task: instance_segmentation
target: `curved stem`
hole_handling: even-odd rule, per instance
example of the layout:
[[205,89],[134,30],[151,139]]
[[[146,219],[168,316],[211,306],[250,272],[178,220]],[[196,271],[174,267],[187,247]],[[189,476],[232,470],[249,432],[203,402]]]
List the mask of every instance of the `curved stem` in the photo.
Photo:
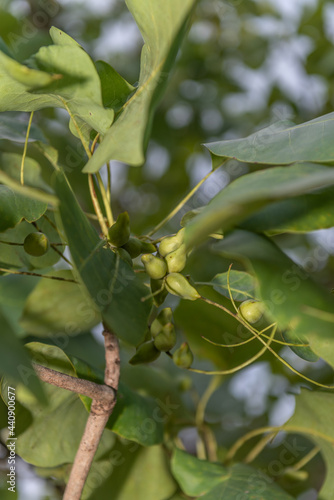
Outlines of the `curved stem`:
[[146,236],[150,237],[160,229],[176,215],[189,200],[196,192],[200,187],[217,169],[216,170],[212,170],[202,178],[194,188],[188,193],[170,213],[146,235]]
[[27,151],[28,142],[30,131],[31,126],[34,113],[35,112],[31,112],[28,124],[26,136],[23,153],[21,162],[20,175],[20,181],[21,185],[24,185],[24,167],[25,159]]
[[110,204],[110,202],[108,199],[107,193],[104,186],[102,178],[99,172],[96,174],[101,194],[108,222],[109,227],[113,226],[114,221],[112,212]]
[[88,174],[88,181],[90,193],[95,212],[97,216],[100,226],[101,230],[105,236],[106,238],[108,235],[108,229],[97,198],[94,185],[93,176],[92,174]]
[[4,268],[0,268],[0,272],[8,273],[9,274],[22,275],[33,276],[43,278],[69,282],[74,283],[78,283],[76,280],[59,277],[53,276],[49,276],[37,273],[32,272],[20,271],[16,271]]

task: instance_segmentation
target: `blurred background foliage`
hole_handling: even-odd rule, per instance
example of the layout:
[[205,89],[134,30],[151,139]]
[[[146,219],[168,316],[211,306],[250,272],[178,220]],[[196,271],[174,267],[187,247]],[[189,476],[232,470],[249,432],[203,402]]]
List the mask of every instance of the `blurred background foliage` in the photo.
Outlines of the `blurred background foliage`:
[[[334,6],[330,0],[200,0],[189,34],[178,55],[177,62],[166,93],[155,115],[146,161],[143,168],[131,167],[116,162],[112,163],[113,209],[116,214],[127,209],[130,215],[132,231],[139,236],[162,219],[193,186],[211,169],[211,158],[200,144],[216,140],[243,137],[278,120],[288,120],[297,124],[333,111],[334,39]],[[133,85],[138,79],[142,38],[123,0],[0,0],[0,35],[19,61],[25,61],[42,46],[52,42],[47,32],[52,25],[57,26],[79,42],[95,60],[106,60]],[[300,385],[299,377],[288,371],[267,353],[260,362],[222,384],[214,397],[210,400],[206,417],[218,439],[220,457],[231,443],[248,429],[264,425],[279,425],[293,412],[293,395]],[[175,317],[177,325],[192,347],[202,368],[207,369],[215,365],[224,368],[235,366],[257,352],[258,347],[251,343],[237,349],[220,350],[200,339],[209,325],[212,340],[230,343],[239,339],[235,323],[205,304],[196,307],[196,319],[190,303],[183,303],[177,310]],[[34,119],[51,143],[60,153],[61,162],[71,167],[70,179],[83,206],[88,210],[92,210],[85,176],[79,174],[85,162],[78,140],[69,132],[67,114],[62,110],[47,109],[35,114]],[[306,235],[279,235],[274,239],[291,257],[327,287],[334,287],[334,236],[333,229]],[[256,167],[231,161],[213,175],[162,234],[177,232],[181,216],[187,211],[204,204],[233,179]],[[195,281],[209,281],[216,273],[226,271],[229,263],[211,253],[207,243],[192,254],[186,269]],[[298,369],[323,383],[331,382],[331,374],[322,362],[309,363],[298,358],[287,348],[276,346],[276,350]],[[89,334],[71,339],[67,352],[102,365],[103,353]],[[308,482],[283,484],[293,496],[322,481],[323,461],[317,457],[308,468],[309,476]],[[194,387],[183,396],[186,406],[191,413],[210,380],[206,376],[193,374],[190,378]],[[126,366],[124,370],[124,381],[138,390],[154,393],[147,385],[149,380],[144,370]],[[156,363],[177,377],[186,387],[188,379],[165,358]],[[190,426],[183,429],[181,436],[191,452],[197,430]],[[263,468],[277,452],[278,443],[261,455],[257,465]],[[2,151],[20,152],[22,147],[4,140],[0,142]],[[326,259],[317,260],[314,256],[319,245],[325,251]],[[43,174],[47,182],[52,172],[45,164]],[[228,302],[211,290],[206,293],[222,302]],[[303,500],[316,498],[311,491]],[[28,120],[27,114],[17,117]],[[176,303],[172,297],[167,305]]]

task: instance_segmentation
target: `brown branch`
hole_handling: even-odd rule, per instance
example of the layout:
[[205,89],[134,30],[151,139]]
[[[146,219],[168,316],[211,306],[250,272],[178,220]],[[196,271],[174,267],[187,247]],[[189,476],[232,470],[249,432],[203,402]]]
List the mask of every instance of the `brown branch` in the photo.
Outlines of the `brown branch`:
[[105,376],[105,387],[111,388],[113,392],[113,397],[108,400],[98,398],[94,398],[92,402],[91,411],[88,418],[83,436],[73,464],[71,472],[63,498],[63,500],[80,500],[82,491],[90,469],[95,453],[97,449],[104,429],[116,403],[116,398],[113,391],[117,392],[120,372],[120,366],[119,347],[117,339],[109,330],[105,329],[103,333],[105,340],[105,355],[106,359]]
[[83,489],[95,454],[106,425],[115,405],[120,373],[120,362],[118,341],[114,334],[105,328],[103,333],[105,340],[105,351],[106,363],[104,380],[106,384],[97,384],[87,380],[81,379],[64,374],[40,365],[34,364],[35,370],[41,380],[57,386],[92,398],[92,403],[90,412],[82,438],[73,464],[68,482],[64,493],[63,500],[80,500]]
[[80,394],[87,396],[93,399],[106,400],[115,399],[116,393],[113,388],[83,379],[71,376],[37,364],[33,363],[33,366],[39,377],[43,381],[61,388]]

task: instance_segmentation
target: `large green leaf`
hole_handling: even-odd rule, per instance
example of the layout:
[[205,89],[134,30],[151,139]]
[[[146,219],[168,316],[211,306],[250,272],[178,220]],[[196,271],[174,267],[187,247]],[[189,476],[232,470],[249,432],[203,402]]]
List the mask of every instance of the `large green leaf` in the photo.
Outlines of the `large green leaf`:
[[103,105],[106,107],[110,107],[118,111],[124,104],[129,96],[136,88],[127,82],[116,70],[107,63],[103,61],[98,61],[95,63],[101,82]]
[[229,158],[233,158],[243,162],[255,164],[286,165],[296,162],[333,163],[334,159],[334,150],[332,138],[334,133],[334,113],[330,113],[299,125],[293,125],[289,122],[278,122],[255,133],[245,138],[232,140],[221,141],[205,144],[213,156],[213,161],[215,165]]
[[[46,336],[61,332],[71,335],[89,331],[94,326],[100,322],[100,316],[95,305],[90,299],[86,291],[82,290],[82,285],[64,281],[58,281],[46,279],[41,279],[27,299],[25,305],[20,323],[26,332],[38,336]],[[54,271],[54,270],[46,274],[51,276],[74,280],[71,270]]]
[[161,446],[155,446],[147,448],[143,448],[137,447],[132,444],[129,445],[118,443],[110,454],[110,460],[114,465],[110,475],[103,484],[94,491],[88,498],[92,500],[98,499],[103,500],[110,500],[112,491],[112,500],[127,500],[131,499],[142,500],[167,500],[176,490],[176,485],[169,470],[165,452]]
[[[5,139],[13,141],[20,143],[24,143],[26,140],[26,136],[28,124],[27,120],[22,120],[22,118],[17,116],[12,116],[8,114],[3,113],[1,116],[0,127],[0,139]],[[39,141],[46,141],[42,131],[32,122],[29,134],[28,142]]]
[[150,300],[142,302],[141,298],[147,295],[147,289],[136,276],[131,267],[109,248],[105,246],[95,230],[88,221],[77,202],[64,174],[59,172],[56,176],[56,191],[60,200],[59,210],[62,224],[66,235],[73,260],[79,274],[88,291],[100,310],[104,321],[117,336],[133,345],[137,345],[144,338],[151,306]]
[[[118,400],[114,410],[108,422],[106,427],[110,429],[120,436],[146,446],[152,446],[163,442],[163,427],[160,416],[160,408],[152,398],[145,397],[132,390],[120,382],[118,393]],[[159,417],[154,418],[158,411]]]
[[9,275],[0,277],[0,301],[2,312],[16,336],[23,337],[25,333],[19,322],[27,298],[34,288],[38,283],[38,278],[22,275]]
[[[249,269],[255,273],[259,286],[259,293],[269,313],[274,319],[281,330],[290,329],[290,337],[295,339],[306,338],[314,352],[334,367],[333,322],[328,321],[326,317],[318,317],[323,313],[332,313],[334,309],[334,300],[329,292],[312,280],[307,273],[282,252],[271,240],[263,236],[246,231],[239,230],[233,232],[215,246],[216,252],[241,259]],[[314,315],[311,311],[318,311],[319,315]]]
[[187,225],[185,237],[190,247],[220,228],[224,230],[229,229],[250,215],[271,202],[296,196],[334,183],[334,172],[333,168],[312,164],[299,164],[288,167],[277,167],[245,175],[234,181],[214,197],[203,211]]
[[241,227],[245,229],[257,232],[277,233],[286,232],[308,232],[333,227],[334,225],[334,187],[329,188],[286,200],[278,201],[267,206],[241,223]]
[[[334,431],[333,424],[334,402],[334,395],[328,392],[312,391],[302,389],[300,394],[296,396],[296,405],[294,414],[288,422],[283,427],[284,431],[307,434],[314,443],[319,446],[327,466],[326,479],[319,493],[319,500],[332,500],[334,497],[334,484],[333,480],[334,468]],[[298,461],[302,456],[296,458]]]
[[10,381],[8,385],[12,386],[14,384],[24,384],[30,398],[33,393],[41,402],[45,403],[46,399],[41,384],[36,376],[31,376],[33,369],[28,355],[24,347],[20,342],[3,312],[0,306],[0,312],[1,332],[0,337],[1,341],[0,358],[0,374],[9,377]]
[[192,497],[208,500],[216,500],[219,498],[226,500],[246,499],[267,500],[292,500],[291,496],[275,484],[273,480],[268,477],[260,471],[248,466],[241,464],[237,464],[227,468],[218,464],[199,459],[179,449],[175,449],[172,460],[172,471],[184,493]]
[[45,203],[31,199],[16,193],[10,188],[0,184],[0,232],[6,231],[7,229],[15,227],[20,221],[24,219],[29,222],[36,221],[46,212],[47,206]]
[[[56,44],[41,48],[33,58],[34,63],[39,69],[32,69],[20,64],[0,51],[0,61],[2,68],[0,75],[0,96],[0,111],[33,111],[47,107],[54,107],[69,108],[71,112],[100,133],[105,133],[112,123],[114,118],[114,111],[103,107],[102,101],[101,82],[94,64],[88,54],[73,40],[68,35],[52,27],[50,34]],[[66,44],[61,40],[66,39]]]
[[87,164],[84,170],[86,172],[97,172],[105,162],[114,159],[136,166],[144,163],[144,155],[155,109],[165,88],[168,77],[184,34],[190,14],[197,0],[185,0],[181,2],[177,0],[127,0],[126,3],[141,31],[145,44],[142,50],[140,71],[138,88],[134,95],[126,102],[120,115],[110,130],[106,134],[102,143]]

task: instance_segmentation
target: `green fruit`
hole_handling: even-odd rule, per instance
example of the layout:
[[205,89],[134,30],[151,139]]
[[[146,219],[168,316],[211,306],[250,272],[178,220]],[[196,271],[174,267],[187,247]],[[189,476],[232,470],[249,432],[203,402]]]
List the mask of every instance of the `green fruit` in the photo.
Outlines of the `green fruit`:
[[156,348],[160,351],[166,352],[171,350],[175,345],[176,343],[176,334],[174,325],[171,323],[167,323],[167,324],[163,326],[161,333],[158,334],[154,339],[154,344]]
[[166,289],[172,294],[188,300],[195,300],[201,297],[197,291],[187,280],[182,274],[176,273],[172,273],[167,275],[165,280],[166,284]]
[[152,337],[155,338],[158,334],[162,332],[165,325],[170,324],[171,324],[173,316],[172,309],[168,307],[169,308],[165,308],[160,311],[157,317],[152,323],[150,328],[151,330]]
[[166,262],[167,262],[168,272],[171,273],[177,273],[181,272],[184,268],[186,264],[186,260],[187,258],[186,253],[186,249],[185,244],[181,244],[179,248],[172,252],[168,254],[165,258]]
[[179,248],[183,242],[184,238],[184,234],[185,228],[182,228],[176,235],[168,237],[165,237],[161,242],[159,246],[159,252],[162,257],[164,257],[170,253],[173,252]]
[[138,347],[136,352],[134,356],[129,360],[129,363],[133,365],[153,362],[155,360],[159,357],[160,353],[160,352],[155,346],[153,341],[149,341],[142,344]]
[[115,223],[109,228],[108,233],[108,239],[113,246],[120,247],[124,245],[128,242],[130,236],[130,222],[128,213],[124,212],[119,215]]
[[151,282],[150,282],[152,294],[160,290],[160,292],[153,296],[153,301],[156,307],[159,307],[164,301],[168,294],[168,291],[166,290],[164,280],[161,279],[157,280],[151,279]]
[[155,253],[157,250],[156,246],[154,244],[143,241],[141,241],[141,253]]
[[138,238],[130,237],[129,240],[121,247],[123,248],[128,252],[132,259],[133,259],[139,256],[142,252],[142,247],[141,242]]
[[182,368],[190,368],[193,362],[193,355],[190,349],[188,344],[185,341],[173,354],[173,360],[175,364],[176,365]]
[[245,301],[239,306],[239,310],[238,311],[243,318],[249,323],[253,324],[260,320],[263,315],[265,310],[264,305],[262,302],[250,299]]
[[118,248],[116,248],[115,251],[120,257],[121,259],[127,263],[132,267],[133,267],[133,263],[130,254],[122,247]]
[[23,243],[23,247],[26,253],[32,256],[39,257],[44,255],[48,251],[49,247],[49,243],[48,239],[46,235],[40,232],[34,232],[27,235]]
[[141,258],[142,262],[144,265],[146,271],[149,276],[154,279],[160,279],[164,277],[167,272],[167,265],[165,261],[159,257],[154,256],[150,254],[144,254]]

